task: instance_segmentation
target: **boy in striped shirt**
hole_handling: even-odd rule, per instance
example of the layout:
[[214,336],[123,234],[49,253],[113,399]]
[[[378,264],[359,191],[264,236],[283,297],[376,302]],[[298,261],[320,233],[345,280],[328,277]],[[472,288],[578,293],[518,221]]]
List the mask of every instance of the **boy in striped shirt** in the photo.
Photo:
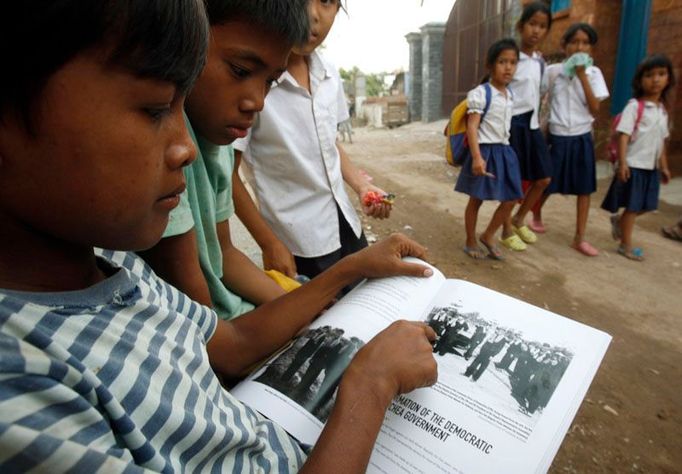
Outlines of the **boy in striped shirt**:
[[[396,323],[367,344],[352,361],[339,389],[336,406],[318,443],[308,455],[282,429],[240,403],[221,387],[215,372],[230,376],[243,374],[247,367],[280,347],[311,320],[343,286],[359,278],[406,274],[428,276],[423,267],[402,262],[400,256],[424,254],[421,246],[397,235],[342,261],[299,290],[278,299],[269,311],[256,311],[233,322],[219,321],[212,310],[195,302],[156,276],[132,251],[149,248],[159,240],[184,188],[183,168],[193,162],[196,152],[182,116],[185,96],[202,69],[210,35],[202,0],[127,1],[73,0],[50,2],[26,0],[7,4],[0,20],[0,54],[14,70],[0,77],[0,471],[113,472],[211,470],[230,472],[362,471],[365,467],[388,403],[397,394],[434,382],[436,371],[429,341],[436,335],[421,323]],[[260,6],[261,1],[225,0],[226,7]],[[278,35],[266,30],[257,33],[258,41],[280,42]],[[289,8],[300,0],[278,1],[280,8]],[[119,250],[95,252],[95,247]]]

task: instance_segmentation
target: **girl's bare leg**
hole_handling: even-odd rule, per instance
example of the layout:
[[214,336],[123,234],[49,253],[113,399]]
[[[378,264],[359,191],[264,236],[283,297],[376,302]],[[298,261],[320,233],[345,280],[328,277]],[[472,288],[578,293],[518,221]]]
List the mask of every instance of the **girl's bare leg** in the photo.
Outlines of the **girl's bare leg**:
[[472,197],[470,197],[465,210],[465,220],[466,242],[466,247],[470,248],[474,248],[478,246],[476,231],[478,213],[483,200]]
[[481,234],[480,239],[488,245],[493,246],[495,242],[494,241],[495,234],[498,230],[510,216],[516,201],[502,201],[499,205],[492,217],[491,221],[485,231]]
[[585,195],[579,195],[577,198],[576,230],[574,241],[576,245],[583,241],[585,236],[587,221],[589,213],[590,205],[590,195],[589,194]]

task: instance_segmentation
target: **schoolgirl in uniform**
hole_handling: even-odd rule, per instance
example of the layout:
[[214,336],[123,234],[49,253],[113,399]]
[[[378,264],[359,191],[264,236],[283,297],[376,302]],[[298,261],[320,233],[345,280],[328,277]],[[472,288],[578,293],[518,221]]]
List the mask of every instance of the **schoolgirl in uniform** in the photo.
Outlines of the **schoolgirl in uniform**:
[[[463,251],[472,258],[479,259],[489,257],[498,260],[503,259],[502,253],[495,241],[495,234],[509,216],[516,201],[522,197],[521,178],[518,160],[514,151],[509,145],[509,141],[513,102],[511,93],[507,87],[514,75],[519,57],[519,49],[513,39],[503,39],[494,43],[488,51],[486,61],[489,72],[489,82],[485,82],[469,92],[467,96],[468,113],[466,134],[468,142],[468,150],[454,190],[470,195],[465,212],[466,243]],[[477,240],[476,231],[478,212],[483,201],[490,200],[500,202],[488,226]],[[487,254],[478,246],[478,239],[487,250]]]
[[543,84],[548,90],[550,103],[549,136],[550,153],[553,171],[552,178],[542,202],[543,205],[548,194],[559,193],[577,196],[576,230],[571,246],[586,256],[597,256],[599,251],[584,239],[590,205],[590,196],[596,189],[596,171],[594,145],[592,135],[592,123],[599,110],[600,102],[607,98],[609,93],[600,68],[592,65],[592,59],[589,55],[598,38],[596,31],[587,23],[577,23],[570,26],[562,37],[562,44],[568,59],[562,63],[549,66],[543,79]]
[[642,249],[632,246],[632,235],[635,219],[638,215],[657,209],[660,183],[661,178],[665,184],[670,178],[670,174],[665,146],[665,140],[669,135],[668,115],[666,109],[666,95],[675,82],[671,61],[665,55],[654,55],[645,59],[638,67],[633,80],[633,98],[628,103],[622,113],[616,130],[618,134],[618,156],[617,171],[602,204],[603,209],[616,213],[620,208],[624,208],[622,214],[612,221],[614,225],[614,238],[620,238],[618,253],[629,259],[640,261],[644,259]]
[[524,223],[526,215],[535,203],[541,198],[551,179],[551,171],[549,153],[543,136],[539,128],[539,114],[541,82],[545,67],[545,63],[537,49],[551,27],[552,18],[550,9],[544,2],[534,2],[526,5],[517,26],[520,36],[520,57],[516,72],[510,86],[514,96],[510,143],[518,156],[522,179],[530,183],[524,199],[516,213],[505,222],[501,241],[504,246],[515,251],[525,250],[527,244],[538,241],[535,232],[542,233],[544,229],[533,222],[528,226]]

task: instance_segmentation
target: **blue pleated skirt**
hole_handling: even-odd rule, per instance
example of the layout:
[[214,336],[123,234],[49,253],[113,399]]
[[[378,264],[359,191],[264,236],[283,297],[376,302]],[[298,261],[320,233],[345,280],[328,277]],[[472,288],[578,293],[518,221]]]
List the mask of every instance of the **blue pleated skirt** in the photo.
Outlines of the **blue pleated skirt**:
[[485,176],[475,176],[472,171],[472,158],[470,152],[467,150],[459,177],[455,186],[455,191],[464,193],[481,200],[511,201],[522,198],[521,178],[518,160],[514,151],[509,145],[495,144],[480,144],[481,155],[486,162],[486,170],[495,176],[494,178]]
[[530,123],[533,111],[517,115],[512,117],[511,128],[510,144],[516,153],[519,161],[521,176],[523,180],[535,181],[552,176],[552,170],[551,161],[548,148],[542,133],[539,129],[531,130]]
[[608,191],[601,205],[602,208],[615,214],[620,208],[624,208],[628,211],[635,212],[643,212],[656,210],[658,205],[660,186],[660,176],[658,170],[653,170],[634,168],[630,168],[631,175],[629,180],[624,183],[619,180],[617,176],[614,176]]
[[553,172],[552,181],[547,189],[548,194],[556,193],[574,195],[588,195],[596,191],[596,171],[594,145],[591,132],[582,135],[574,136],[563,136],[549,135],[549,146]]

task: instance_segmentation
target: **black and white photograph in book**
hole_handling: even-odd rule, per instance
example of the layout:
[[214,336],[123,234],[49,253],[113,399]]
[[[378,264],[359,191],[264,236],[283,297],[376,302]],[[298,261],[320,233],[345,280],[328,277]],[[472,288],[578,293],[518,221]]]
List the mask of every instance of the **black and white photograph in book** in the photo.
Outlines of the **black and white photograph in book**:
[[358,350],[365,344],[357,337],[344,338],[344,329],[323,326],[308,330],[294,340],[292,344],[266,366],[261,374],[253,380],[269,386],[285,395],[300,405],[322,422],[326,422],[334,403],[336,390],[343,373]]
[[525,338],[522,332],[504,326],[498,322],[487,319],[477,312],[466,312],[457,304],[434,308],[427,317],[427,322],[438,335],[433,345],[433,354],[439,357],[439,365],[456,365],[456,370],[448,372],[460,374],[474,384],[483,386],[486,392],[505,398],[503,405],[509,407],[508,401],[515,400],[511,407],[530,419],[537,418],[549,402],[555,390],[572,359],[573,355],[569,349],[533,339]]

